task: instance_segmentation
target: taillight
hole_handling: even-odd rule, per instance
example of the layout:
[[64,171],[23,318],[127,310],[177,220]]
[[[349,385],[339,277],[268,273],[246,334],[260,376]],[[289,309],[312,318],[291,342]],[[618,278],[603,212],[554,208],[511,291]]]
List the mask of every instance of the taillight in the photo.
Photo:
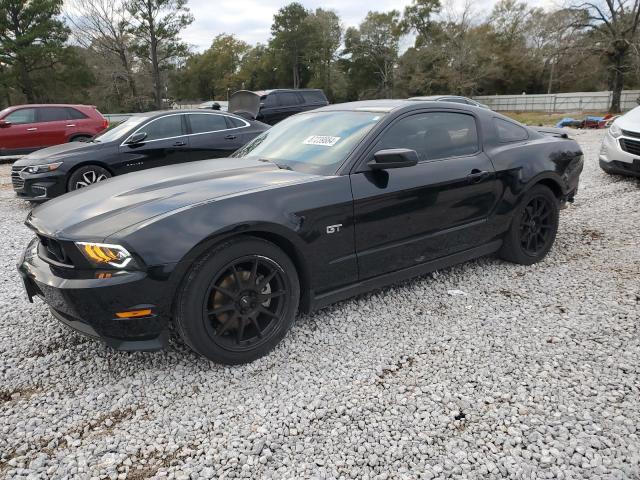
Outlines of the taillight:
[[104,130],[105,129],[108,128],[109,124],[109,121],[105,118],[103,118],[103,122],[102,126]]

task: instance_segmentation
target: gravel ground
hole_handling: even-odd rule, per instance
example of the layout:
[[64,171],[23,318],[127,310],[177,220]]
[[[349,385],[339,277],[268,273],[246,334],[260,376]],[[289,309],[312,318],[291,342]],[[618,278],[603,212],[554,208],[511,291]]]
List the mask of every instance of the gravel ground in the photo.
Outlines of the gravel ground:
[[640,182],[606,175],[595,164],[602,132],[575,133],[586,153],[586,165],[576,203],[562,212],[557,244],[543,263],[530,267],[512,265],[493,258],[482,259],[332,306],[312,315],[300,317],[285,341],[271,355],[247,366],[229,368],[208,363],[175,341],[165,353],[118,353],[59,327],[42,303],[28,304],[15,271],[15,260],[31,235],[22,224],[29,207],[13,198],[7,178],[9,166],[0,166],[1,285],[0,364],[0,475],[12,478],[358,478],[566,478],[640,479],[640,229]]

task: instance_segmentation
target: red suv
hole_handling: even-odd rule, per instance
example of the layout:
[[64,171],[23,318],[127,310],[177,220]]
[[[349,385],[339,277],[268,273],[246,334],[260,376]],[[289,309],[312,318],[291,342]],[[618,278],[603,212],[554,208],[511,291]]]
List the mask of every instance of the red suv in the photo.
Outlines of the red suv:
[[39,149],[72,141],[80,141],[89,139],[108,127],[108,120],[93,106],[80,105],[45,104],[41,105],[23,105],[10,107],[0,111],[0,155],[25,154]]

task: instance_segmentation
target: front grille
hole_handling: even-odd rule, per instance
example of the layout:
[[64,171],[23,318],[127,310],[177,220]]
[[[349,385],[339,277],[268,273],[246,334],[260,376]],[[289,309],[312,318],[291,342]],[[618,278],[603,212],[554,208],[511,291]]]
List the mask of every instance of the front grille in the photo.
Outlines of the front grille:
[[623,151],[631,154],[640,156],[640,141],[628,139],[623,137],[620,141],[620,145]]
[[24,181],[20,176],[20,171],[21,171],[23,167],[17,167],[13,166],[11,172],[11,176],[13,188],[16,190],[20,190],[24,188]]
[[626,136],[636,138],[640,138],[640,133],[627,130],[622,130],[623,135]]
[[71,266],[73,266],[73,263],[65,251],[62,243],[54,239],[38,234],[38,238],[40,242],[39,254],[46,260],[50,260],[56,263]]

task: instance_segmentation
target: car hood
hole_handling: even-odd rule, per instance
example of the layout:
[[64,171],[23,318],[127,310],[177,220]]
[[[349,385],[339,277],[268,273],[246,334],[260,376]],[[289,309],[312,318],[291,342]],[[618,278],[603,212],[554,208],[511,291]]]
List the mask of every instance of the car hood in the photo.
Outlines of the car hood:
[[70,142],[38,150],[14,162],[14,166],[26,166],[51,163],[59,161],[64,157],[71,155],[77,155],[92,152],[104,148],[106,144],[87,142]]
[[322,178],[314,175],[281,169],[273,164],[251,159],[230,158],[201,161],[156,168],[119,176],[64,195],[35,208],[27,218],[27,225],[42,234],[65,240],[80,240],[99,241],[127,227],[166,213],[191,206],[253,191]]
[[615,120],[615,124],[622,129],[627,130],[634,132],[640,132],[640,107],[635,107],[635,108],[623,115],[619,117]]

